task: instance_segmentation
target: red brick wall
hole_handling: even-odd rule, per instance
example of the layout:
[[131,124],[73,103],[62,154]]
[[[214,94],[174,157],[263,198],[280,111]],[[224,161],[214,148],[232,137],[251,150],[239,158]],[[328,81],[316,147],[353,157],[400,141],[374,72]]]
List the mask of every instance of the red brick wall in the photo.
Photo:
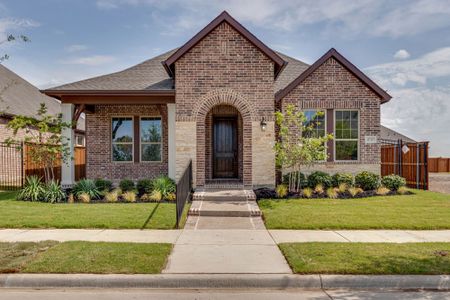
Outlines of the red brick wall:
[[283,109],[289,104],[293,104],[302,109],[356,109],[360,111],[360,138],[359,143],[360,149],[358,162],[351,162],[362,164],[380,164],[380,144],[364,144],[364,136],[377,136],[380,140],[380,98],[357,78],[333,58],[330,58],[298,86],[282,99],[282,105]]
[[[86,113],[86,139],[87,157],[86,170],[88,178],[105,178],[117,182],[124,178],[127,178],[135,180],[143,178],[152,178],[162,174],[166,175],[168,171],[168,164],[167,113],[167,107],[164,105],[96,105],[94,114]],[[163,149],[162,162],[145,162],[141,163],[131,162],[112,162],[111,157],[111,118],[119,116],[146,116],[153,117],[160,116],[162,119],[163,141]]]
[[[196,149],[197,185],[202,186],[205,180],[205,128],[204,119],[210,108],[209,104],[215,101],[214,97],[220,97],[220,92],[233,94],[235,98],[227,100],[239,110],[243,119],[243,146],[244,184],[251,185],[252,169],[252,132],[251,121],[260,121],[263,116],[268,120],[273,120],[274,106],[274,63],[252,44],[226,23],[222,23],[175,63],[175,78],[177,113],[177,121],[197,121],[197,145]],[[245,113],[241,107],[246,107]],[[207,112],[203,111],[206,106]]]

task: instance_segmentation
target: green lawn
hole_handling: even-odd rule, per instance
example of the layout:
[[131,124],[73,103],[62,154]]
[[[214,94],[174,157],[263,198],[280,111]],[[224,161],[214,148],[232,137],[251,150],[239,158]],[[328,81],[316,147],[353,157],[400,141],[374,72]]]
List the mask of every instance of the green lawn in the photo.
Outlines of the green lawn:
[[307,274],[400,274],[404,275],[409,274],[414,275],[423,274],[450,274],[450,243],[407,243],[403,244],[383,243],[288,243],[278,245],[286,258],[294,273]]
[[5,193],[0,193],[0,210],[0,228],[94,228],[117,229],[138,229],[142,228],[151,229],[173,229],[176,221],[176,205],[173,203],[162,203],[156,208],[157,203],[119,203],[109,204],[105,203],[93,204],[52,204],[36,202],[29,202],[10,200],[14,198],[15,193],[8,193],[10,198],[6,199]]
[[303,199],[281,200],[259,200],[259,205],[263,213],[263,217],[267,228],[272,229],[416,229],[420,230],[433,229],[450,229],[450,195],[425,191],[414,190],[414,195],[377,197],[354,199]]
[[104,242],[68,242],[60,243],[48,241],[37,243],[0,243],[0,250],[2,254],[0,257],[0,273],[22,272],[23,273],[88,273],[107,274],[111,273],[132,274],[149,274],[160,273],[166,264],[167,258],[172,248],[171,244],[108,243]]

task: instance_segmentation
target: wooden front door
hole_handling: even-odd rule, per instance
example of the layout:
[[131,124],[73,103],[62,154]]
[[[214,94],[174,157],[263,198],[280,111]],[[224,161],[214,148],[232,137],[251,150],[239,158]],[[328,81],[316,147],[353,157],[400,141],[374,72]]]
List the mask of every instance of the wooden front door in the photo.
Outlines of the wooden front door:
[[238,168],[237,151],[238,147],[237,142],[237,118],[233,117],[214,117],[213,122],[213,178],[238,178]]

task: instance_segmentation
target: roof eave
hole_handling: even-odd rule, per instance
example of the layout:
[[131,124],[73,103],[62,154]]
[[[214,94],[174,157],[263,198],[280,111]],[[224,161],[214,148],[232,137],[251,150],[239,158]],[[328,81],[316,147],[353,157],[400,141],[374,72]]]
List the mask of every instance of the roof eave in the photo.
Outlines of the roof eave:
[[175,90],[61,90],[47,89],[45,90],[40,90],[40,92],[48,96],[60,99],[63,96],[78,96],[82,95],[87,96],[128,96],[126,95],[135,96],[171,96],[175,95]]

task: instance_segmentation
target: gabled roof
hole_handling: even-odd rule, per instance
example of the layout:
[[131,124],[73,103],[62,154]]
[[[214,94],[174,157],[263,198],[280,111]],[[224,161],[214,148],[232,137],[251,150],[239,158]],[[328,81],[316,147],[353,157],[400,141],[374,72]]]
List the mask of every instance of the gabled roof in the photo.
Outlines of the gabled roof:
[[175,62],[198,43],[212,31],[223,22],[226,22],[245,38],[262,52],[275,63],[275,79],[286,64],[286,63],[280,56],[257,38],[249,31],[233,18],[225,11],[224,11],[212,21],[179,49],[163,62],[164,66],[171,77],[175,75],[174,68]]
[[82,93],[103,94],[107,93],[112,94],[126,94],[139,93],[143,95],[148,93],[173,92],[173,80],[167,74],[161,63],[177,50],[174,49],[126,69],[122,71],[87,79],[51,88],[43,91],[48,95],[59,97],[63,94],[78,94]]
[[281,100],[283,98],[296,87],[301,83],[324,63],[329,59],[333,58],[336,60],[350,72],[360,80],[375,93],[381,98],[381,103],[388,102],[392,97],[368,77],[354,65],[343,56],[339,52],[333,48],[332,48],[320,58],[305,71],[293,81],[285,88],[277,93],[275,97],[277,101]]

